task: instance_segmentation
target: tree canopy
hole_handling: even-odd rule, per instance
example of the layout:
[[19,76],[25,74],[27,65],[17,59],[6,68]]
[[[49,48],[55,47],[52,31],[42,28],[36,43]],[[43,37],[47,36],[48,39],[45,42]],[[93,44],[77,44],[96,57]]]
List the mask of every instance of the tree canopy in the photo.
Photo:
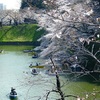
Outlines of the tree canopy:
[[[100,13],[99,14],[100,6],[100,2],[97,0],[96,1],[92,0],[48,0],[44,0],[42,1],[48,8],[49,9],[30,10],[31,14],[31,16],[34,15],[34,17],[37,21],[39,25],[47,31],[47,33],[39,39],[41,41],[41,45],[37,48],[41,49],[40,57],[44,57],[48,59],[51,55],[56,63],[63,64],[67,63],[66,67],[67,66],[69,67],[75,64],[77,64],[89,71],[96,69],[98,69],[97,66],[99,66],[100,62],[100,53],[99,48],[97,49],[96,45],[98,44],[99,46],[100,38],[100,17],[99,19]],[[91,67],[90,69],[90,64],[92,60],[94,61]],[[31,6],[32,8],[32,6],[28,1],[29,6]]]
[[40,8],[42,9],[43,7],[44,9],[43,0],[22,0],[21,7],[19,8],[23,9],[27,7],[31,7],[29,6]]

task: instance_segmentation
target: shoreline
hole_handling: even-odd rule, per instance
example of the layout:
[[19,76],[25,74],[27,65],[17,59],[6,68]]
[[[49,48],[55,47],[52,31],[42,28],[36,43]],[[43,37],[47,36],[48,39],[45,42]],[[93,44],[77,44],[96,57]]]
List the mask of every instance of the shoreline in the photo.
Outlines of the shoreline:
[[30,45],[31,47],[31,45],[35,46],[39,46],[40,44],[40,42],[31,42],[25,41],[27,42],[0,42],[0,45]]

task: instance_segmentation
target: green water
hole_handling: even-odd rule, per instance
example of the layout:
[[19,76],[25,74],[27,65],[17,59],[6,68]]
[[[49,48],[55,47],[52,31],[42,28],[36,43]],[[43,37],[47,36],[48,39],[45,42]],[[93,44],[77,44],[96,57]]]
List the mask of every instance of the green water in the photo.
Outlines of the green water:
[[[0,100],[10,100],[8,95],[10,91],[11,86],[12,87],[16,88],[16,90],[18,94],[18,100],[45,100],[45,96],[48,90],[56,89],[53,83],[57,82],[55,80],[55,76],[49,76],[45,74],[45,69],[39,70],[42,72],[38,75],[34,76],[32,75],[29,67],[28,67],[30,63],[36,64],[36,62],[42,63],[44,62],[43,59],[32,59],[32,55],[31,55],[27,53],[23,53],[23,50],[28,49],[33,49],[33,47],[31,46],[0,46],[0,49],[2,49],[5,51],[2,53],[0,53]],[[84,100],[100,100],[100,93],[95,94],[97,95],[92,95],[92,92],[95,91],[95,92],[100,90],[100,84],[87,82],[85,81],[68,81],[68,78],[61,76],[60,79],[62,84],[65,83],[62,88],[62,89],[66,96],[67,95],[71,94],[74,95],[78,95],[81,97],[86,97],[87,92],[89,97],[86,99]],[[60,96],[52,93],[50,96],[51,99],[48,100],[56,100],[57,96],[58,97]],[[67,100],[77,100],[74,98],[69,98],[71,97],[67,98],[65,99]],[[96,99],[93,98],[95,97]],[[42,99],[39,99],[40,98]]]

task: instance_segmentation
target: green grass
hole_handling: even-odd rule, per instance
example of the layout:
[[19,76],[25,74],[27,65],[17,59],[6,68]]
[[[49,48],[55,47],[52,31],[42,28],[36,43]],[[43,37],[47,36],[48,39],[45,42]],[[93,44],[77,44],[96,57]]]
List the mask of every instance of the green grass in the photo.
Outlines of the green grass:
[[4,26],[1,28],[0,29],[0,42],[24,42],[28,41],[29,42],[33,42],[37,41],[37,39],[41,37],[41,35],[45,34],[44,33],[44,30],[43,29],[39,31],[35,31],[39,28],[37,25],[38,24],[22,24],[24,25],[12,26]]

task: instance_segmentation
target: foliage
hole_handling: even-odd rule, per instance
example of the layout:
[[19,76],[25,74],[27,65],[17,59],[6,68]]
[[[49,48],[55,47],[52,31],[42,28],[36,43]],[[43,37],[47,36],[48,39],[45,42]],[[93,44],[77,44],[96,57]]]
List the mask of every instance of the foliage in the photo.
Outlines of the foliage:
[[22,9],[26,7],[30,7],[30,5],[34,7],[40,8],[44,8],[43,1],[44,0],[29,0],[31,1],[27,0],[22,0],[21,6],[21,10]]
[[[41,49],[40,57],[46,58],[48,59],[51,55],[54,59],[54,62],[63,66],[66,66],[66,69],[70,69],[74,64],[79,65],[82,69],[83,73],[85,71],[94,71],[94,69],[99,71],[100,69],[100,65],[99,67],[100,61],[100,57],[98,56],[100,52],[99,47],[97,50],[96,48],[97,42],[99,46],[100,44],[100,18],[98,18],[98,15],[100,15],[98,12],[100,10],[99,3],[99,2],[91,0],[87,0],[83,1],[77,0],[53,0],[52,1],[48,0],[44,0],[44,2],[49,9],[49,10],[40,10],[35,9],[33,10],[31,9],[27,10],[28,14],[30,14],[30,16],[32,19],[34,14],[34,17],[37,21],[39,25],[40,26],[45,29],[47,30],[47,34],[46,34],[39,39],[41,41],[41,45],[37,48]],[[49,8],[50,6],[54,6],[53,8]],[[94,43],[91,47],[91,43],[94,42]],[[91,67],[90,68],[91,63],[93,63]],[[29,5],[32,7],[30,3]],[[86,42],[87,46],[85,44]]]
[[[82,65],[82,62],[86,61],[90,61],[87,57],[89,54],[90,58],[96,59],[95,60],[95,64],[98,63],[100,64],[100,58],[99,58],[92,52],[85,48],[84,43],[86,42],[89,46],[91,43],[92,42],[100,42],[100,39],[99,25],[96,20],[95,17],[97,17],[97,13],[94,8],[99,4],[94,1],[93,3],[91,0],[87,0],[79,2],[79,0],[75,0],[67,1],[69,0],[63,1],[65,0],[60,1],[56,0],[54,4],[55,5],[56,3],[57,7],[58,8],[55,8],[43,13],[42,11],[40,14],[41,16],[36,15],[37,17],[38,22],[40,26],[45,27],[45,28],[48,32],[46,35],[41,38],[42,42],[40,47],[42,50],[42,52],[40,54],[41,57],[44,57],[48,58],[50,56],[57,60],[54,61],[57,63],[63,64],[66,60],[66,62],[70,62],[71,65],[76,64],[74,63],[81,64],[81,67],[85,67],[87,65]],[[95,51],[93,48],[93,44],[90,50]],[[45,2],[48,3],[47,5],[51,4],[51,2]],[[95,52],[100,52],[99,49]],[[87,55],[84,57],[85,56],[83,56],[81,55]],[[92,70],[94,67],[93,65]],[[70,64],[69,67],[70,69]],[[46,0],[48,1],[50,0]],[[98,35],[99,37],[97,37]],[[77,60],[76,58],[77,56]],[[53,6],[53,3],[52,4]],[[100,43],[99,44],[100,46]]]

